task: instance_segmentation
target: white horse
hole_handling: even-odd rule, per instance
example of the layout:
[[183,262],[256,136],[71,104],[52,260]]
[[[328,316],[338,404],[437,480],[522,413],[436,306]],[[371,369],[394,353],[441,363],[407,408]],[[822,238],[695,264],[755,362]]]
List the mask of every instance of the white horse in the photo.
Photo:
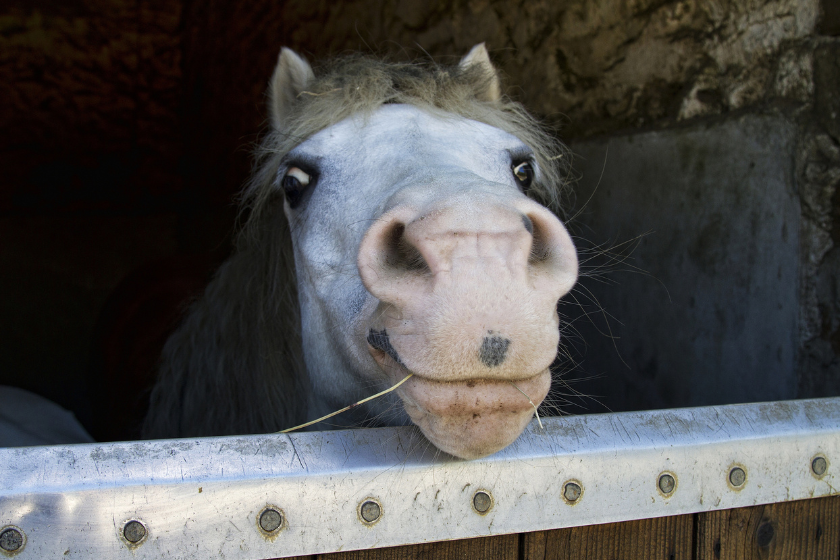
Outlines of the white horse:
[[391,64],[363,57],[342,58],[316,75],[304,59],[283,48],[270,85],[271,132],[262,145],[258,170],[244,195],[245,223],[234,252],[167,344],[144,433],[145,437],[176,437],[276,431],[338,409],[414,375],[396,391],[348,412],[351,423],[371,425],[416,424],[437,448],[464,459],[484,456],[505,447],[520,434],[551,387],[550,366],[559,348],[557,302],[576,283],[578,266],[574,243],[555,214],[562,184],[557,164],[563,149],[518,105],[500,94],[499,79],[482,43],[454,66]]

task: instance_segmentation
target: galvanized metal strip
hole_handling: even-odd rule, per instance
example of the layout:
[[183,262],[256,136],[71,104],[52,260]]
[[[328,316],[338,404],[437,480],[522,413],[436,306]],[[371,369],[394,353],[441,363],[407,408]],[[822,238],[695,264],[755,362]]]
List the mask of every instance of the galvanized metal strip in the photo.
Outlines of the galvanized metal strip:
[[836,493],[840,460],[840,398],[543,419],[544,430],[532,423],[524,435],[504,451],[482,460],[460,461],[441,455],[411,427],[256,436],[0,449],[0,545],[18,546],[17,558],[197,558],[258,559],[454,539],[673,515],[830,495]]

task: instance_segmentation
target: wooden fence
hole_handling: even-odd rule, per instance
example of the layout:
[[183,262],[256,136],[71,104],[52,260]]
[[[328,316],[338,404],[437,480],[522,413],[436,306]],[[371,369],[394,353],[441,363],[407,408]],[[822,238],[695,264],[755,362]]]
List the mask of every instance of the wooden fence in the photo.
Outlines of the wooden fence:
[[440,455],[414,427],[0,449],[0,554],[22,560],[33,558],[167,560],[172,558],[246,560],[288,557],[315,559],[519,559],[667,560],[772,558],[840,560],[840,472],[840,398],[822,399],[542,419],[542,426],[534,422],[513,445],[489,457],[466,462]]
[[472,560],[487,559],[510,560],[809,560],[840,560],[840,496],[828,497],[701,513],[553,530],[328,554],[294,557],[299,560]]

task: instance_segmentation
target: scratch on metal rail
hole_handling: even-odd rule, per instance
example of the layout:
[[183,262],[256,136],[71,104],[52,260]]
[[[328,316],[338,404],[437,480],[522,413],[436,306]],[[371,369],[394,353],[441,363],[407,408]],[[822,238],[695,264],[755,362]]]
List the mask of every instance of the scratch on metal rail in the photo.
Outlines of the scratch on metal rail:
[[294,453],[298,460],[302,468],[304,468],[307,472],[309,471],[308,467],[304,461],[302,460],[302,456],[300,455],[290,434],[284,434],[288,437],[289,441],[293,448]]

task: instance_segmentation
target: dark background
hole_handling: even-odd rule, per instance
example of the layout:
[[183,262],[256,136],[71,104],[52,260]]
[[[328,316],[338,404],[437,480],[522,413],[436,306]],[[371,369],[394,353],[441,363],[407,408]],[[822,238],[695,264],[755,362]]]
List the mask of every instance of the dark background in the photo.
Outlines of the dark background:
[[[214,267],[228,254],[236,217],[235,197],[249,175],[252,148],[265,128],[265,89],[280,47],[289,46],[313,61],[352,50],[386,54],[402,60],[430,55],[454,62],[475,43],[485,41],[511,86],[507,91],[560,129],[564,139],[574,141],[620,131],[665,128],[679,121],[682,103],[702,77],[715,72],[722,87],[751,77],[718,68],[703,47],[704,36],[726,27],[696,6],[685,16],[678,1],[612,2],[613,12],[594,12],[593,2],[391,2],[133,0],[7,0],[0,8],[0,299],[0,383],[31,389],[73,411],[97,439],[134,437],[159,348],[188,299],[198,293]],[[649,34],[666,37],[677,60],[671,75],[646,77],[620,70]],[[698,97],[707,109],[699,119],[770,103],[810,103],[757,94],[739,106],[727,106],[726,97],[712,87]],[[840,34],[840,16],[836,2],[823,0],[817,32],[826,38]],[[824,340],[840,340],[831,308]],[[682,17],[673,30],[658,31],[659,20]],[[756,65],[777,65],[779,53],[773,51]],[[740,2],[725,3],[737,17]],[[605,410],[593,401],[590,411]]]

